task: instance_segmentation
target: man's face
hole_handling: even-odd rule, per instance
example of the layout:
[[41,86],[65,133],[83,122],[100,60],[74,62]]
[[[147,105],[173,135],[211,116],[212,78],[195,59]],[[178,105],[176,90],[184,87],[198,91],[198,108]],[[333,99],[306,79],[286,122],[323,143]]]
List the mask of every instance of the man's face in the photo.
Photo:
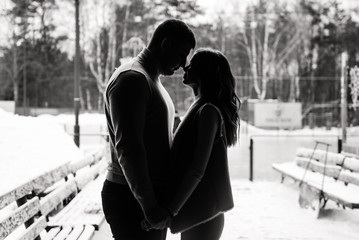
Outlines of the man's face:
[[182,44],[178,45],[172,45],[172,47],[165,52],[162,63],[162,74],[165,75],[173,75],[175,71],[176,71],[181,67],[185,67],[187,61],[187,57],[189,54],[191,50],[191,48],[189,44]]

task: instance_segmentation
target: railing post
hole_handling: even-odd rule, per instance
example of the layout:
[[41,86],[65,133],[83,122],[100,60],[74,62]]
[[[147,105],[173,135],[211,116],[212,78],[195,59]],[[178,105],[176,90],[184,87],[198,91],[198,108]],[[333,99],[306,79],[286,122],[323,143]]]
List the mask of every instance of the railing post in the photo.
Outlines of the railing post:
[[338,153],[341,153],[342,151],[342,139],[338,138]]
[[249,180],[252,181],[253,181],[253,140],[251,136],[250,140],[250,144],[249,148],[250,152],[250,158],[249,171],[250,169],[249,176]]

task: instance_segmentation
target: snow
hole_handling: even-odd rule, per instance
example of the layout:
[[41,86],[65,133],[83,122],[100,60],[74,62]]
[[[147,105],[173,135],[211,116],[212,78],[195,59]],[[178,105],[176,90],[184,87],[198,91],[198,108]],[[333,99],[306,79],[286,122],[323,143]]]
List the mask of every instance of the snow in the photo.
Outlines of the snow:
[[26,117],[10,114],[0,109],[0,184],[0,194],[31,179],[48,170],[65,163],[83,157],[84,153],[75,146],[72,139],[64,130],[63,127],[50,119],[44,118]]
[[[298,201],[299,193],[298,186],[289,180],[280,185],[279,174],[270,167],[273,162],[293,161],[296,149],[300,147],[314,147],[313,139],[323,138],[333,143],[331,150],[335,153],[337,139],[340,134],[340,129],[333,128],[329,131],[324,129],[278,130],[264,130],[256,128],[243,122],[241,128],[241,139],[238,145],[229,149],[229,160],[235,205],[234,209],[226,213],[226,221],[224,231],[221,239],[227,240],[244,239],[335,239],[358,239],[359,229],[359,210],[344,210],[329,202],[321,218],[316,219],[313,211],[300,208]],[[106,132],[106,122],[103,114],[81,114],[79,118],[81,129],[81,134],[86,133],[89,135],[81,137],[81,149],[77,148],[73,142],[73,138],[67,133],[72,133],[74,116],[69,114],[63,114],[58,116],[44,115],[37,117],[24,117],[5,112],[0,109],[0,194],[53,167],[84,156],[84,150],[105,143],[104,138],[92,135],[93,134]],[[254,182],[248,181],[249,143],[250,138],[254,139]],[[110,239],[109,227],[104,225],[105,235],[96,234],[94,240]],[[168,240],[180,240],[179,235],[168,234]],[[358,133],[358,129],[348,129],[349,134]]]

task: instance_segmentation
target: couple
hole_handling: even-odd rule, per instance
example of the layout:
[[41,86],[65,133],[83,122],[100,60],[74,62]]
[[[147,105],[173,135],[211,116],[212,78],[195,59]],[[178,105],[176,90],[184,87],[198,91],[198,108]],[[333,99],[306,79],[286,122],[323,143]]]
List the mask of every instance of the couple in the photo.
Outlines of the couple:
[[[240,102],[235,93],[235,81],[228,62],[224,55],[218,51],[209,49],[197,49],[186,67],[187,57],[196,44],[193,32],[183,21],[172,19],[162,22],[155,31],[149,44],[136,58],[116,69],[108,83],[105,95],[105,109],[110,139],[111,160],[109,164],[107,176],[102,189],[102,201],[105,217],[111,228],[113,237],[117,240],[165,240],[168,226],[173,233],[181,233],[181,240],[201,239],[206,240],[216,240],[220,238],[224,224],[224,213],[233,207],[233,202],[227,162],[227,147],[236,144],[239,121],[238,113]],[[171,75],[181,67],[185,70],[183,83],[193,89],[195,100],[173,136],[173,125],[175,113],[173,102],[159,79],[160,75]]]

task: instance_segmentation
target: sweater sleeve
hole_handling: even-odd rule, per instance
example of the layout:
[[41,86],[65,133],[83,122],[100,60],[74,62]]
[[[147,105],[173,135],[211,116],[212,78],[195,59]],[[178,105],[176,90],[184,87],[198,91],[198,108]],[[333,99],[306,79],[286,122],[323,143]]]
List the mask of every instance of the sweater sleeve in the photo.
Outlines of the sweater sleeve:
[[196,134],[198,135],[195,150],[191,164],[184,176],[182,181],[171,203],[167,206],[173,215],[176,215],[189,198],[203,177],[206,170],[217,132],[221,122],[219,113],[213,106],[209,105],[205,105],[200,112],[197,125],[198,126],[198,130]]
[[116,80],[109,90],[107,94],[110,112],[111,120],[114,129],[115,139],[115,147],[120,165],[131,190],[134,196],[137,200],[144,212],[157,204],[149,174],[147,159],[143,136],[146,117],[147,104],[150,95],[150,91],[148,83],[146,79],[142,74],[135,72],[123,72]]

